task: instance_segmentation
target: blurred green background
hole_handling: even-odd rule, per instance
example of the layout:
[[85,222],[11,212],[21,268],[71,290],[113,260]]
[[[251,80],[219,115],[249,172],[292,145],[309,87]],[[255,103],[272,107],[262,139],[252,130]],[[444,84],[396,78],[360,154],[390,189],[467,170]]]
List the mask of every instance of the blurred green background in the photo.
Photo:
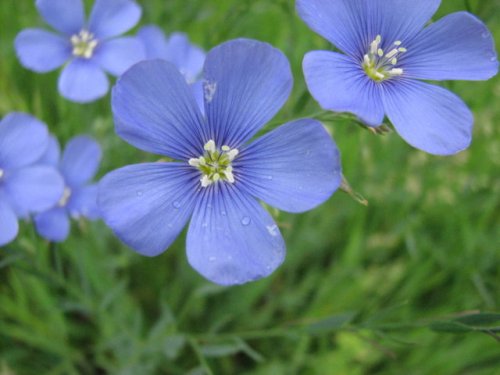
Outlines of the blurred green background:
[[[476,117],[473,143],[469,150],[452,157],[431,157],[405,144],[395,133],[379,137],[349,121],[320,114],[342,151],[344,174],[354,188],[370,202],[367,208],[340,191],[318,209],[298,216],[274,212],[288,246],[287,260],[271,277],[248,285],[225,288],[208,283],[187,265],[183,234],[167,252],[155,258],[140,257],[120,243],[102,223],[73,223],[72,234],[66,242],[55,246],[37,237],[29,223],[23,223],[18,239],[0,250],[0,375],[25,374],[369,374],[500,374],[499,316],[492,314],[500,309],[500,126],[500,78],[484,82],[457,82],[444,84],[467,101]],[[320,109],[307,93],[301,71],[301,59],[308,50],[332,48],[328,43],[308,29],[296,15],[292,0],[141,0],[144,12],[141,24],[156,23],[168,33],[182,30],[206,50],[228,39],[243,37],[265,40],[283,50],[291,62],[295,76],[294,94],[272,124],[317,113]],[[105,150],[99,176],[122,165],[158,159],[126,144],[114,134],[109,97],[88,105],[73,104],[59,97],[56,88],[57,72],[41,75],[22,69],[15,56],[12,40],[25,27],[44,26],[31,0],[4,0],[0,4],[0,116],[14,110],[30,112],[44,121],[63,144],[74,135],[85,133],[94,136]],[[444,0],[436,19],[455,10],[470,9],[488,24],[500,47],[500,3],[495,0],[472,1]]]

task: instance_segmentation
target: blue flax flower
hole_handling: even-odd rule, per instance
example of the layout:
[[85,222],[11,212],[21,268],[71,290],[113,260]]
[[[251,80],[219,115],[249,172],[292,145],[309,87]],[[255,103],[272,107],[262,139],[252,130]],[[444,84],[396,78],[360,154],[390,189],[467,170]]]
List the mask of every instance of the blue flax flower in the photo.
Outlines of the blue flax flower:
[[59,242],[64,241],[68,236],[70,229],[69,217],[76,218],[84,217],[93,220],[97,219],[99,215],[97,204],[97,185],[90,182],[95,175],[101,159],[101,149],[98,143],[88,136],[77,136],[69,141],[61,158],[59,144],[55,138],[51,137],[49,147],[39,163],[53,166],[59,170],[65,182],[65,187],[57,202],[48,210],[38,214],[34,218],[37,231],[40,235],[50,241]]
[[307,53],[302,64],[307,84],[311,93],[324,109],[351,112],[371,126],[379,126],[386,114],[402,138],[412,146],[432,154],[445,155],[456,153],[468,147],[472,136],[473,116],[461,99],[446,89],[417,80],[486,80],[498,72],[498,63],[492,36],[485,25],[474,16],[466,12],[453,13],[424,28],[440,5],[440,0],[297,0],[297,9],[300,16],[312,29],[338,47],[344,54],[328,51],[314,51]]
[[204,110],[202,81],[199,80],[203,67],[206,55],[202,49],[195,45],[191,44],[187,35],[183,33],[177,32],[171,34],[168,39],[159,27],[152,25],[148,25],[139,29],[137,36],[142,42],[145,49],[147,59],[162,59],[173,63],[179,70],[189,84],[190,84],[200,109]]
[[45,153],[49,140],[48,132],[46,125],[30,115],[19,113],[10,113],[0,123],[0,247],[10,242],[18,235],[18,217],[26,217],[29,213],[42,211],[52,206],[59,198],[62,193],[64,185],[60,174],[52,167],[33,164]]
[[141,9],[133,0],[96,0],[87,23],[82,0],[37,0],[36,5],[44,20],[58,32],[58,34],[41,29],[27,29],[20,32],[15,41],[16,52],[23,66],[34,71],[42,73],[51,71],[66,64],[59,78],[58,86],[60,94],[71,101],[84,103],[93,101],[107,94],[109,83],[105,71],[116,76],[120,75],[132,65],[144,58],[144,50],[140,41],[133,37],[116,37],[135,26],[141,16]]
[[112,105],[118,135],[131,144],[146,151],[167,156],[178,161],[131,165],[109,173],[100,181],[98,203],[104,220],[122,241],[143,255],[154,256],[167,249],[190,219],[187,237],[187,257],[191,265],[207,279],[222,285],[239,284],[267,276],[282,263],[285,255],[285,245],[278,226],[257,199],[284,211],[299,212],[311,209],[328,199],[340,184],[340,164],[338,150],[321,123],[309,118],[288,123],[251,142],[247,143],[277,112],[288,98],[293,81],[288,60],[280,51],[263,42],[241,39],[224,43],[209,52],[204,67],[205,118],[201,113],[185,79],[174,65],[158,59],[137,64],[122,76],[113,90]]

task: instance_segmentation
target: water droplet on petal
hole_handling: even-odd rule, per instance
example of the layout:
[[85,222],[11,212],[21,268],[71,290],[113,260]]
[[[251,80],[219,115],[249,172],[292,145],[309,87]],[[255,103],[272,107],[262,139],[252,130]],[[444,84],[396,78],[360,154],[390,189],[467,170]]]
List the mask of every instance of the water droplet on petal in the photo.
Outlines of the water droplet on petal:
[[488,38],[490,34],[488,33],[490,32],[483,32],[482,35],[483,38]]
[[216,257],[212,256],[208,258],[209,262],[215,262],[216,261]]
[[269,180],[273,180],[273,176],[271,175],[269,175],[265,177]]
[[245,216],[241,218],[241,224],[244,226],[248,226],[250,224],[251,220],[249,217]]
[[221,215],[224,216],[228,215],[227,214],[226,211],[221,211]]
[[491,62],[495,62],[497,59],[497,58],[494,54],[490,59]]
[[181,203],[178,201],[174,201],[172,204],[172,205],[175,209],[179,209],[181,207]]
[[207,222],[203,222],[202,225],[203,228],[206,228],[208,226]]
[[139,197],[143,196],[143,192],[139,190],[136,192],[137,197],[138,196]]

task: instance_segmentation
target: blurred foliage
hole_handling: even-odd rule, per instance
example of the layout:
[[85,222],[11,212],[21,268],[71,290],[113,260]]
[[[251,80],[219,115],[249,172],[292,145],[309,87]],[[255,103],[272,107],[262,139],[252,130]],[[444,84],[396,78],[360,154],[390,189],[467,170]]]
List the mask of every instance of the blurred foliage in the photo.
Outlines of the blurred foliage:
[[[296,15],[293,0],[141,0],[144,13],[141,24],[156,23],[168,33],[181,30],[207,50],[225,40],[240,37],[262,39],[282,49],[291,62],[295,77],[294,93],[272,124],[317,114],[329,128],[342,152],[344,172],[352,187],[370,202],[366,208],[340,192],[320,208],[298,216],[274,212],[289,248],[286,262],[271,277],[248,285],[227,288],[211,285],[187,265],[182,235],[166,253],[153,259],[141,257],[121,244],[102,223],[74,223],[71,239],[60,245],[49,244],[36,236],[30,223],[23,224],[17,241],[0,250],[0,374],[132,374],[412,374],[416,375],[495,374],[500,367],[499,327],[500,283],[499,251],[500,187],[500,106],[500,80],[445,83],[468,103],[477,117],[471,149],[449,158],[429,156],[408,146],[394,133],[375,135],[356,126],[351,117],[324,114],[306,91],[301,71],[301,59],[308,50],[332,48],[328,43],[308,29]],[[13,39],[23,27],[43,26],[32,1],[4,0],[0,3],[0,116],[14,110],[31,112],[44,121],[63,143],[76,134],[87,133],[97,138],[105,150],[101,175],[118,166],[157,159],[133,148],[114,135],[109,98],[87,105],[73,104],[59,97],[56,90],[57,72],[41,75],[23,69],[15,58]],[[457,10],[470,9],[489,25],[500,47],[500,4],[494,0],[444,1],[436,18]]]

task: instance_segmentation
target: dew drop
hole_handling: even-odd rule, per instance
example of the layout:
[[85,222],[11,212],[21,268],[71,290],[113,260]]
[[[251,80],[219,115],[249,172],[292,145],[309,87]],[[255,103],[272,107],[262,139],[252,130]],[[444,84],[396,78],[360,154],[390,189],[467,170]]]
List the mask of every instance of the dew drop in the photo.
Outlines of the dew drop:
[[265,177],[269,180],[273,180],[273,176],[271,175],[269,175]]
[[248,226],[250,224],[251,220],[249,217],[245,216],[241,218],[241,224],[244,226]]
[[209,262],[215,262],[216,261],[216,257],[212,256],[208,258]]
[[207,222],[203,222],[202,225],[203,228],[206,228],[208,226]]
[[179,209],[181,207],[181,203],[178,201],[174,201],[172,204],[172,205],[175,209]]
[[497,58],[494,54],[490,59],[491,62],[495,62],[497,59]]
[[226,211],[221,211],[221,215],[224,216],[228,215],[227,214]]
[[483,38],[488,38],[489,37],[489,33],[487,32],[483,32],[482,35]]
[[139,190],[136,192],[137,197],[138,196],[139,197],[143,196],[143,192]]

